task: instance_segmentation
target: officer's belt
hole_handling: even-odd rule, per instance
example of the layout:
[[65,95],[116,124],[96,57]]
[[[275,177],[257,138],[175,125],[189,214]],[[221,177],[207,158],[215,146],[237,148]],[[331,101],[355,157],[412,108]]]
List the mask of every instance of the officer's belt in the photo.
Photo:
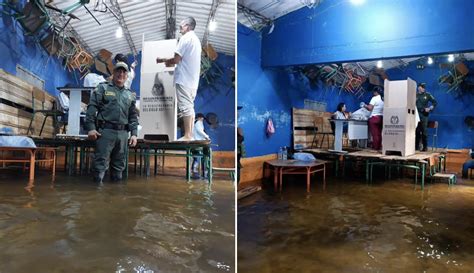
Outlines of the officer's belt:
[[117,124],[106,122],[100,124],[100,127],[104,129],[120,130],[128,130],[128,125],[118,124]]

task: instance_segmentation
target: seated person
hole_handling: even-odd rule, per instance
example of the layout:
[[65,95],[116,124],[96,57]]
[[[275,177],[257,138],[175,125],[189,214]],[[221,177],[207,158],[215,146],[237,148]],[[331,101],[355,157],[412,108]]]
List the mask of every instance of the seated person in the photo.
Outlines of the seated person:
[[463,165],[462,172],[462,178],[468,178],[468,175],[469,169],[474,169],[474,153],[471,148],[469,153],[471,158],[471,159],[466,161]]
[[336,119],[349,119],[351,113],[347,112],[346,111],[346,107],[345,103],[342,102],[338,104],[336,112],[333,113],[333,118]]
[[[348,112],[346,112],[346,106],[344,102],[342,102],[338,104],[336,112],[333,113],[332,118],[335,119],[349,119],[350,117],[350,113]],[[345,123],[343,125],[343,133],[347,133],[348,129],[348,125],[349,124]],[[334,122],[331,121],[331,128],[334,134],[335,129],[335,125]]]

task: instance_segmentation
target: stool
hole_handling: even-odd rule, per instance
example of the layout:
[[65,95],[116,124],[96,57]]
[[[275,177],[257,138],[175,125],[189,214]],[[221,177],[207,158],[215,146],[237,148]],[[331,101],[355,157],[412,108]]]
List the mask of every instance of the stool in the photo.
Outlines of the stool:
[[235,179],[235,168],[225,168],[213,167],[212,170],[213,175],[215,174],[213,173],[220,172],[227,173],[229,174],[231,179],[234,181]]
[[433,140],[432,145],[432,151],[434,151],[437,147],[438,128],[438,121],[428,121],[428,123],[427,128],[432,129],[433,129],[433,131],[432,136],[431,134]]
[[437,173],[432,176],[432,179],[447,179],[448,181],[448,185],[450,186],[456,184],[456,176],[455,174]]

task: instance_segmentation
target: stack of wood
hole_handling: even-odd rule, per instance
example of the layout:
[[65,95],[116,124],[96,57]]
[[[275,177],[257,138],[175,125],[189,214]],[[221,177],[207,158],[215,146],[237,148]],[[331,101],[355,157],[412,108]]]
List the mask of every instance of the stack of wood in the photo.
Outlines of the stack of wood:
[[[0,69],[0,127],[7,127],[12,128],[15,134],[22,135],[26,135],[30,121],[33,115],[33,96],[35,101],[34,104],[36,110],[45,109],[52,109],[55,98],[43,90],[37,88],[15,76],[12,75]],[[38,135],[45,115],[37,113],[32,124],[32,135]],[[52,137],[54,131],[52,119],[48,117],[41,136],[46,137]]]
[[331,125],[329,120],[332,114],[328,112],[318,111],[306,109],[301,109],[293,108],[292,114],[293,120],[293,144],[295,149],[306,149],[319,147],[331,150],[334,142],[334,137],[332,133]]

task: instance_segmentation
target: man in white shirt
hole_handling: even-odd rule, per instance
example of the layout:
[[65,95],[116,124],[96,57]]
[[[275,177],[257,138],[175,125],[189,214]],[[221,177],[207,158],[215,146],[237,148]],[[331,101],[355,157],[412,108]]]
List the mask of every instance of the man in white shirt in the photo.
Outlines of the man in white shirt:
[[167,66],[177,65],[174,74],[174,83],[176,87],[178,111],[178,117],[183,118],[184,130],[184,136],[178,140],[185,141],[193,140],[193,129],[195,112],[194,111],[194,99],[195,99],[199,83],[201,59],[201,43],[194,31],[196,24],[194,17],[188,17],[180,22],[180,33],[183,35],[179,41],[175,53],[174,57],[170,59],[159,58],[155,59],[157,63],[165,62],[166,67]]
[[364,105],[365,108],[371,112],[368,122],[369,131],[372,136],[372,148],[375,150],[381,150],[382,146],[382,142],[383,112],[384,103],[381,97],[382,91],[382,87],[376,86],[373,90],[373,96],[368,105]]

